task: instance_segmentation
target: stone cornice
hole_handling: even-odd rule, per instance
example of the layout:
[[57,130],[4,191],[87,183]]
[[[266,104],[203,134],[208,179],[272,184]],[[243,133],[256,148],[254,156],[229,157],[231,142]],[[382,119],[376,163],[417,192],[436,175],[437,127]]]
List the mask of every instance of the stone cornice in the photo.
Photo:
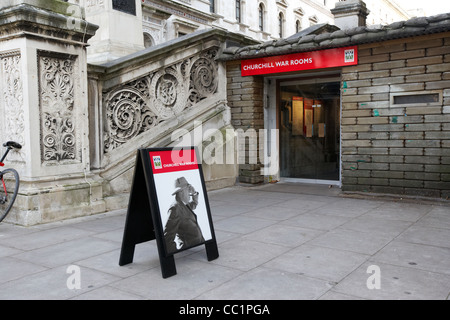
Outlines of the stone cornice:
[[209,24],[218,19],[215,14],[208,14],[193,8],[187,5],[169,0],[146,0],[142,3],[144,7],[154,8],[154,9],[167,14],[170,14],[192,20],[201,22],[205,24]]

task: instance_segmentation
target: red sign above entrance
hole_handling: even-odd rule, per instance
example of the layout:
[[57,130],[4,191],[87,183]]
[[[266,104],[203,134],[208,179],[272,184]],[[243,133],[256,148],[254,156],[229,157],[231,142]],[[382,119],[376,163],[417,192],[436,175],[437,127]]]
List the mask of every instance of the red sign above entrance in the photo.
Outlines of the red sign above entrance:
[[244,60],[241,61],[241,76],[249,76],[297,71],[327,68],[343,66],[356,65],[358,64],[357,46],[350,47],[331,49],[309,52],[259,58]]

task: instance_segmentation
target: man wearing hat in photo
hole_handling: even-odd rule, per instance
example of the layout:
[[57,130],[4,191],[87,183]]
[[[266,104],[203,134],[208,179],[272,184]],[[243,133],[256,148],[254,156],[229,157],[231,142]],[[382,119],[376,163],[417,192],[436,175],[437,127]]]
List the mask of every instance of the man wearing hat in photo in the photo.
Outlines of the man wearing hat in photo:
[[188,248],[204,242],[205,241],[197,221],[197,217],[194,211],[198,204],[198,197],[199,193],[191,186],[183,176],[175,180],[175,186],[176,190],[171,194],[175,196],[175,203],[169,208],[168,213],[169,217],[164,229],[164,235],[167,251],[169,253],[173,253],[183,248]]

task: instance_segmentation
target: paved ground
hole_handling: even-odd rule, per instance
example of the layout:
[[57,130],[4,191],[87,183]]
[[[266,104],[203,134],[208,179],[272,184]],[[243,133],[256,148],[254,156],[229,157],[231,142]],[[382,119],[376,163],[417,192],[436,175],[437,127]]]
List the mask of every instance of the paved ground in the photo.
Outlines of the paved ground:
[[[339,189],[324,186],[281,183],[251,188],[235,187],[209,193],[210,202],[220,257],[208,263],[203,246],[175,255],[178,275],[162,280],[155,241],[139,244],[136,249],[134,263],[120,268],[118,263],[126,212],[122,210],[90,217],[26,228],[4,223],[0,223],[0,299],[237,299],[273,299],[277,300],[308,299],[419,299],[443,300],[450,298],[450,206],[437,202],[422,203],[381,199],[356,199],[339,196]],[[80,275],[80,289],[68,289],[78,284],[76,275]]]

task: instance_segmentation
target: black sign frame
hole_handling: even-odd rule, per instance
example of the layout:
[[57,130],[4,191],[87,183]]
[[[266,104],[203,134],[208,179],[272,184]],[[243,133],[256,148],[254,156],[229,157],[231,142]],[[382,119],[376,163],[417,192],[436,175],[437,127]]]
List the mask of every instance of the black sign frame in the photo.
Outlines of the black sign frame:
[[[171,152],[195,154],[195,158],[199,160],[197,147],[182,147],[177,148],[156,148],[138,149],[134,173],[127,213],[119,262],[120,267],[133,262],[135,246],[140,243],[156,240],[163,279],[177,274],[174,255],[179,252],[203,245],[205,246],[208,261],[216,260],[219,256],[206,187],[202,169],[201,161],[196,161],[197,169],[189,170],[189,174],[197,181],[198,189],[197,193],[202,203],[202,214],[203,224],[210,228],[204,228],[206,236],[201,240],[187,246],[182,247],[174,252],[169,250],[165,236],[161,208],[168,205],[160,203],[158,196],[158,190],[162,185],[155,178],[155,169],[150,154]],[[187,180],[177,179],[174,188],[183,189],[179,186]],[[181,161],[182,166],[186,162]],[[185,171],[179,171],[180,175]],[[174,212],[172,208],[168,210]],[[176,194],[176,190],[172,195]]]

